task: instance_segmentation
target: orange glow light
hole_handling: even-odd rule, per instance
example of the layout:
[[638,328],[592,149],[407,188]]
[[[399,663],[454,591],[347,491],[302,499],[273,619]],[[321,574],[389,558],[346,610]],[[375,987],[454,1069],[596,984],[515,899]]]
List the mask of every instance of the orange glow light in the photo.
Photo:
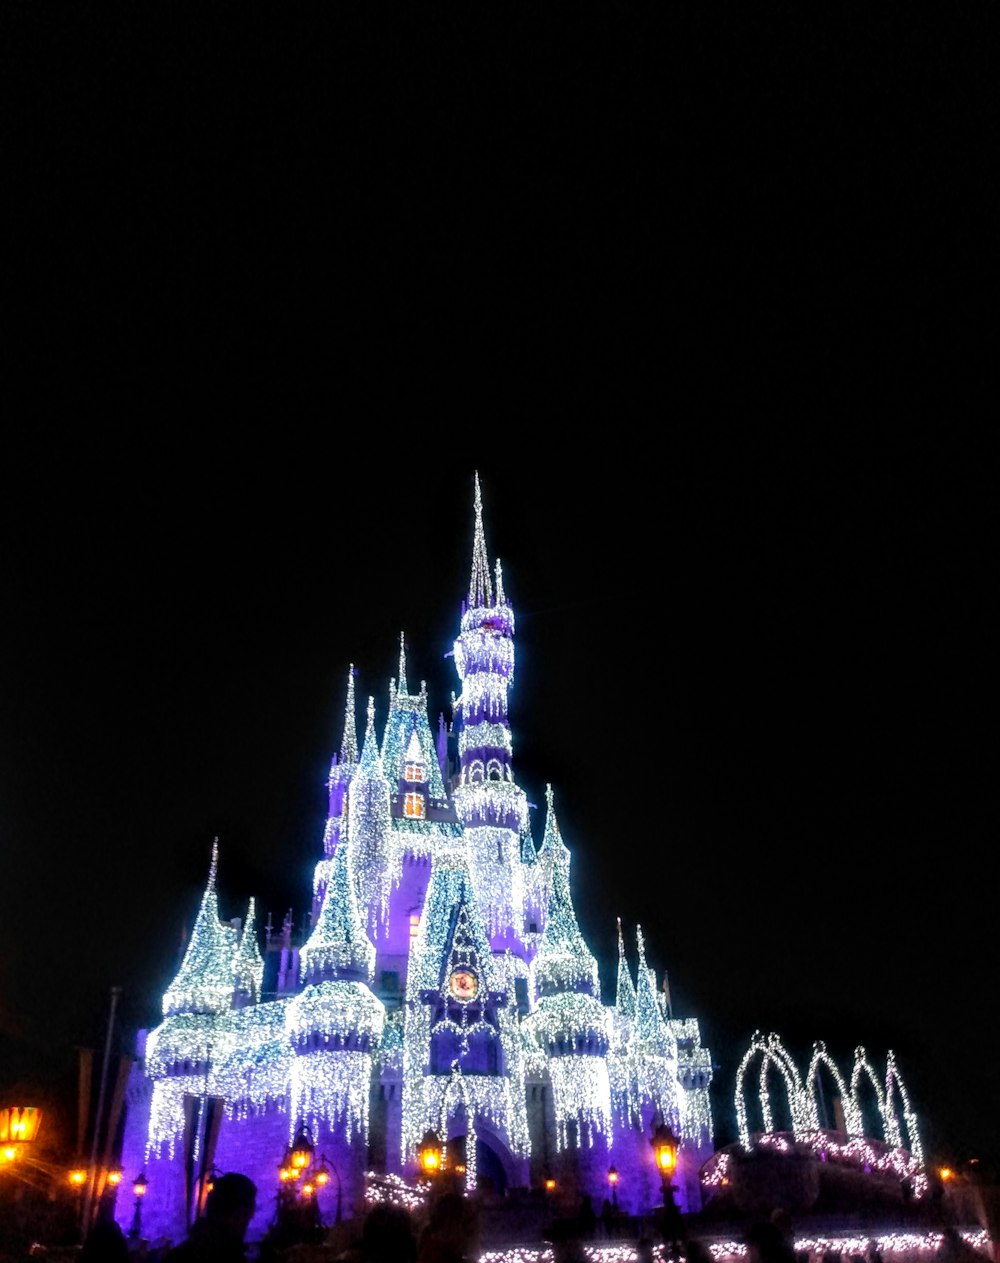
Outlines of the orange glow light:
[[942,1181],[946,1182],[954,1178],[954,1173],[952,1169],[948,1167],[943,1167],[939,1169],[939,1175]]
[[87,1174],[85,1170],[81,1169],[75,1169],[69,1172],[69,1182],[75,1186],[81,1186],[86,1182]]
[[122,1173],[118,1170],[110,1170],[107,1175],[107,1183],[113,1187],[117,1187],[120,1183],[122,1179]]

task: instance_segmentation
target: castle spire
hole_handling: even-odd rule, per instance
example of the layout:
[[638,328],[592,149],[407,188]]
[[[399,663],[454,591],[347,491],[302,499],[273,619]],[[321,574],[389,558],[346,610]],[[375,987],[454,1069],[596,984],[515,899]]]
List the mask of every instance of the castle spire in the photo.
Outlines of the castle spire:
[[533,965],[539,995],[567,992],[584,992],[600,999],[598,967],[579,927],[573,905],[569,875],[570,853],[558,837],[558,851],[550,841],[550,852],[554,857],[545,925]]
[[547,809],[542,844],[538,855],[561,859],[569,856],[569,852],[562,840],[554,808],[553,790],[551,784],[546,784],[546,799]]
[[162,998],[164,1016],[184,1012],[220,1012],[230,1007],[233,991],[233,972],[236,947],[236,931],[232,925],[220,923],[216,887],[218,856],[218,837],[213,840],[208,880],[180,968],[173,982]]
[[344,730],[341,746],[341,762],[352,764],[357,762],[358,756],[358,744],[357,737],[354,680],[355,670],[352,662],[349,668]]
[[620,1015],[627,1020],[635,1019],[637,1006],[637,997],[625,953],[621,920],[620,916],[617,920],[618,942],[618,965],[616,1003],[616,1007]]
[[263,979],[264,965],[257,942],[255,900],[252,896],[249,901],[248,908],[233,966],[235,993],[246,1001],[255,1002],[260,998]]
[[661,1041],[665,1035],[666,1031],[661,1010],[657,998],[653,974],[646,962],[644,941],[641,926],[637,926],[636,932],[638,955],[636,998],[637,1033],[642,1040]]
[[474,509],[475,513],[474,542],[469,594],[469,608],[475,608],[492,606],[492,591],[482,514],[482,501],[480,485],[477,470],[475,477]]
[[399,670],[398,671],[398,693],[402,695],[408,695],[408,687],[406,673],[405,638],[401,630],[400,635]]
[[309,938],[300,952],[300,971],[303,982],[314,984],[328,977],[370,983],[373,977],[375,950],[363,927],[349,864],[347,847],[339,846],[333,856],[328,883],[319,916]]

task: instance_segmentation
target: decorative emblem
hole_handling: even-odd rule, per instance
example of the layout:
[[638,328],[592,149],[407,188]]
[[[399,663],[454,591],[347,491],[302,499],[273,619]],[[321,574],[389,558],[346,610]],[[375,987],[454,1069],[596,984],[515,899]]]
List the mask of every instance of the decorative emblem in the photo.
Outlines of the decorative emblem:
[[469,969],[454,969],[450,975],[448,981],[448,989],[451,996],[458,1001],[467,1002],[474,1000],[478,993],[479,986],[477,976]]

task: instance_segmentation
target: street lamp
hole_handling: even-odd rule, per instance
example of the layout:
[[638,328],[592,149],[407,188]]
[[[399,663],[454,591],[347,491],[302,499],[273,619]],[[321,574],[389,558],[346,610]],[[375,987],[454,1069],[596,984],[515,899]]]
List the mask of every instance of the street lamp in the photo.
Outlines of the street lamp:
[[661,1120],[654,1128],[651,1142],[661,1179],[663,1194],[664,1241],[671,1245],[671,1257],[676,1261],[679,1257],[680,1248],[679,1243],[682,1232],[681,1216],[675,1200],[675,1187],[672,1180],[676,1170],[679,1141],[669,1126]]
[[0,1110],[0,1163],[16,1161],[25,1151],[25,1147],[31,1144],[36,1138],[43,1111],[35,1107],[10,1107]]
[[315,1147],[305,1127],[300,1124],[299,1130],[291,1147],[289,1158],[291,1166],[297,1173],[301,1174],[309,1167],[315,1151]]
[[342,1185],[338,1169],[325,1155],[321,1155],[320,1163],[316,1170],[315,1177],[316,1184],[319,1188],[325,1187],[329,1180],[331,1172],[336,1177],[337,1185],[337,1195],[335,1215],[335,1223],[339,1225],[342,1221]]
[[614,1212],[618,1212],[617,1189],[617,1185],[619,1177],[617,1169],[613,1163],[609,1168],[608,1173],[608,1180],[612,1193],[612,1208]]
[[135,1198],[133,1219],[129,1233],[129,1237],[134,1240],[138,1240],[141,1235],[141,1214],[142,1200],[147,1192],[148,1184],[144,1170],[136,1177],[132,1187]]
[[418,1150],[418,1156],[421,1169],[426,1179],[433,1179],[441,1169],[441,1146],[439,1137],[435,1131],[428,1129],[424,1134]]

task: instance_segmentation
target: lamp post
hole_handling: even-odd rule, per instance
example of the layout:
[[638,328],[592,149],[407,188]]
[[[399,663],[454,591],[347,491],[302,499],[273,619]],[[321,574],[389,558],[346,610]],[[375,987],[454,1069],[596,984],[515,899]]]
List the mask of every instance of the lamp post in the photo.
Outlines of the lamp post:
[[339,1225],[342,1221],[342,1186],[339,1171],[335,1165],[327,1159],[325,1155],[321,1155],[320,1163],[316,1170],[315,1177],[316,1185],[321,1188],[326,1186],[329,1181],[331,1172],[336,1177],[337,1187],[335,1218],[335,1224]]
[[137,1177],[133,1183],[133,1191],[135,1198],[133,1219],[128,1236],[133,1240],[138,1240],[141,1235],[141,1214],[142,1200],[147,1192],[148,1184],[144,1170]]
[[661,1179],[663,1194],[663,1235],[665,1244],[669,1244],[671,1257],[676,1261],[679,1257],[682,1232],[682,1222],[675,1198],[675,1186],[671,1180],[676,1172],[677,1154],[679,1142],[669,1125],[661,1120],[654,1128],[651,1142]]
[[280,1248],[313,1240],[321,1226],[315,1190],[328,1180],[329,1169],[323,1162],[311,1176],[309,1171],[314,1159],[316,1147],[306,1127],[300,1123],[294,1139],[286,1149],[278,1170],[279,1185],[274,1226]]
[[617,1191],[617,1185],[619,1177],[617,1169],[613,1163],[609,1168],[608,1173],[608,1182],[611,1188],[612,1196],[612,1209],[616,1214],[618,1210]]

